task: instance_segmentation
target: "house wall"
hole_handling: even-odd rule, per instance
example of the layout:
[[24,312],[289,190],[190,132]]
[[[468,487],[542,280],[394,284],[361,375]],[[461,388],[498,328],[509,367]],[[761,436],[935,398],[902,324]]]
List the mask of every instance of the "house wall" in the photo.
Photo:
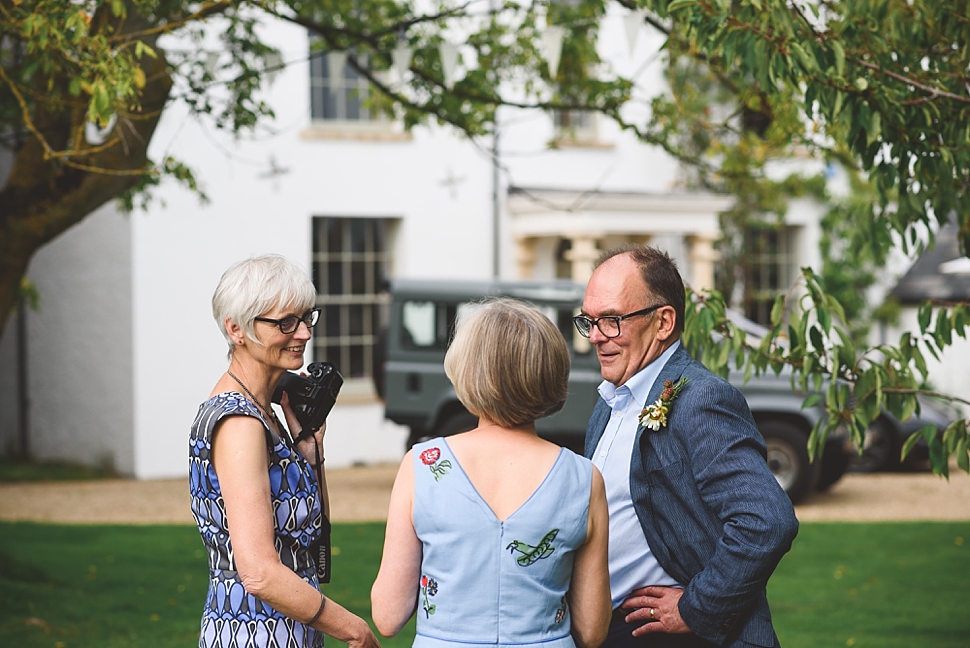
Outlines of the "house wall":
[[[110,206],[100,209],[37,252],[26,274],[40,292],[40,310],[27,312],[27,351],[29,443],[32,457],[46,460],[66,460],[114,468],[123,474],[134,473],[132,449],[133,411],[132,356],[131,221]],[[6,369],[3,373],[4,447],[9,446],[11,417],[8,412],[15,411],[15,385]],[[0,348],[4,368],[14,367],[15,323],[11,319]]]
[[[393,269],[396,276],[486,277],[491,271],[491,199],[490,168],[472,146],[439,129],[419,129],[413,136],[390,141],[325,139],[311,130],[306,35],[302,29],[276,23],[264,26],[267,39],[281,46],[284,61],[296,61],[276,78],[270,92],[277,116],[269,132],[235,142],[209,125],[185,118],[175,106],[166,114],[153,141],[153,154],[167,152],[195,167],[212,202],[203,206],[191,193],[169,186],[163,187],[167,207],[157,206],[134,220],[134,354],[136,475],[145,478],[180,475],[186,473],[186,433],[197,409],[226,367],[225,343],[211,315],[210,298],[224,269],[249,255],[272,252],[283,254],[310,270],[312,259],[311,222],[314,216],[371,217],[399,219],[393,239]],[[404,451],[407,430],[383,420],[383,406],[376,398],[356,396],[346,388],[328,422],[327,462],[332,468],[360,462],[400,461]],[[271,156],[285,173],[267,178]],[[441,182],[450,177],[464,179],[453,189]]]

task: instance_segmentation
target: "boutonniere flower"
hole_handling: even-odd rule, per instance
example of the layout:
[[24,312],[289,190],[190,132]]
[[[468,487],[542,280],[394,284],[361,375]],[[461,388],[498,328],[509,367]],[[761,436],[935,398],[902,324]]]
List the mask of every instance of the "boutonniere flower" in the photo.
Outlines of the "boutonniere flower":
[[681,390],[688,381],[687,377],[682,377],[676,384],[667,379],[664,383],[664,388],[659,398],[652,404],[643,409],[639,417],[639,424],[644,427],[653,431],[658,431],[663,427],[667,425],[667,419],[673,401],[678,397]]

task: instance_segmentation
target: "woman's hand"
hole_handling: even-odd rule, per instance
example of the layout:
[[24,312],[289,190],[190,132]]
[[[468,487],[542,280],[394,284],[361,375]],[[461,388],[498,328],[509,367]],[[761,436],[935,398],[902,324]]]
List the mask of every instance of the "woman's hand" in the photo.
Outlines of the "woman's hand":
[[348,641],[348,648],[381,648],[380,644],[376,636],[366,621],[358,617],[359,624],[356,630],[354,638]]
[[[297,449],[303,457],[312,464],[316,464],[317,450],[317,446],[319,446],[319,455],[321,459],[324,457],[323,442],[326,429],[326,423],[311,437],[308,437],[296,444]],[[280,403],[288,427],[294,440],[299,436],[302,430],[302,426],[289,402],[289,395],[284,391]]]

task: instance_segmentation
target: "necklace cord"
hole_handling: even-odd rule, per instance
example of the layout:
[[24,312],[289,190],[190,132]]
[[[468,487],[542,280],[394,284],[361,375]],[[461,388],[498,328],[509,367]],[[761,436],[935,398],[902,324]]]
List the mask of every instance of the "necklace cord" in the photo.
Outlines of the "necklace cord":
[[[240,379],[227,369],[227,374],[236,381],[253,402],[275,423],[278,429],[282,429],[282,426],[274,411],[266,409]],[[318,484],[322,484],[322,466],[325,460],[321,457],[320,450],[320,445],[314,437],[315,457],[316,461],[313,465],[317,474]],[[292,434],[287,428],[287,433],[290,438],[291,443],[294,443]],[[313,433],[310,434],[312,439]]]
[[275,413],[271,409],[267,409],[253,394],[240,379],[227,369],[227,374],[235,380],[249,397],[278,428],[280,428],[280,423],[278,418]]

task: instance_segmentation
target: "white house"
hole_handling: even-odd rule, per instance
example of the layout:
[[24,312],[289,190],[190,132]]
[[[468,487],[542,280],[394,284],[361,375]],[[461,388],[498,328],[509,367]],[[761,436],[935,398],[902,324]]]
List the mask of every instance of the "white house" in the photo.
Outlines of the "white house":
[[[727,198],[682,191],[678,165],[661,151],[644,146],[606,120],[532,111],[503,111],[496,186],[489,141],[473,143],[446,129],[426,126],[405,134],[396,124],[369,119],[348,87],[364,88],[346,72],[337,80],[322,55],[310,59],[307,32],[279,21],[264,24],[265,38],[280,48],[286,66],[272,83],[270,98],[278,118],[269,127],[236,143],[210,125],[187,119],[183,106],[169,107],[152,142],[153,155],[171,154],[196,168],[212,201],[204,206],[184,189],[166,185],[149,211],[124,215],[107,206],[38,252],[28,274],[43,295],[41,311],[26,313],[26,336],[19,340],[13,319],[0,342],[0,449],[11,450],[18,444],[17,348],[25,348],[30,449],[34,457],[100,463],[139,478],[179,477],[187,472],[187,432],[196,410],[226,366],[224,342],[210,312],[210,297],[224,269],[252,253],[278,252],[303,264],[315,277],[324,314],[315,332],[312,360],[333,359],[347,380],[327,428],[328,466],[400,460],[407,433],[386,420],[370,379],[373,344],[381,323],[386,278],[572,277],[583,282],[598,251],[622,241],[649,241],[669,250],[694,288],[712,287],[717,214],[730,204]],[[658,37],[644,28],[631,55],[619,9],[604,20],[599,48],[620,75],[636,72],[642,93],[661,92],[665,86]],[[817,260],[817,214],[810,205],[794,206],[785,232],[763,261],[791,272]]]

